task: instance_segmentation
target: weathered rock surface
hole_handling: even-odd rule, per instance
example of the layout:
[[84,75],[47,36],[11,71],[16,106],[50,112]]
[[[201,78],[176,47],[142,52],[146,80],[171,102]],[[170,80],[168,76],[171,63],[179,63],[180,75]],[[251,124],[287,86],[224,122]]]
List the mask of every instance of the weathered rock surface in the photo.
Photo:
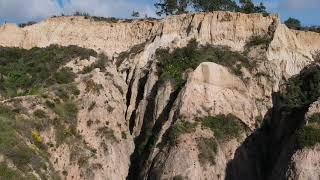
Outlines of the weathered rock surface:
[[[198,126],[196,132],[184,134],[179,137],[179,143],[174,146],[162,146],[164,134],[182,117],[191,122],[199,117],[214,116],[220,114],[232,114],[239,118],[247,127],[254,131],[261,123],[256,121],[258,117],[264,117],[273,104],[272,94],[280,90],[280,85],[313,61],[312,55],[320,46],[320,34],[291,30],[281,23],[279,18],[274,15],[265,17],[261,14],[247,14],[224,12],[214,12],[172,16],[159,20],[136,20],[132,22],[99,22],[81,17],[63,17],[51,18],[34,25],[20,28],[12,24],[6,24],[0,27],[0,46],[29,48],[36,47],[45,47],[51,44],[68,45],[76,45],[107,54],[113,61],[108,62],[105,73],[95,69],[89,74],[79,76],[76,81],[81,93],[77,100],[79,107],[83,107],[78,114],[78,124],[77,129],[89,146],[96,149],[97,157],[89,159],[90,165],[86,169],[93,169],[86,178],[91,179],[124,179],[131,173],[130,179],[134,179],[137,172],[141,179],[160,179],[184,177],[188,179],[225,179],[228,162],[234,158],[236,150],[246,137],[246,133],[238,140],[234,139],[218,145],[215,164],[200,165],[196,138],[202,137],[213,138],[215,133]],[[188,74],[187,83],[180,92],[175,92],[171,82],[160,82],[158,75],[160,70],[155,55],[156,50],[160,47],[173,49],[185,46],[193,37],[201,44],[221,45],[230,47],[234,51],[245,51],[259,63],[253,72],[242,69],[243,77],[236,76],[225,67],[214,63],[203,62],[192,72]],[[292,158],[295,164],[291,170],[291,179],[317,178],[320,163],[313,164],[312,160],[319,160],[318,147],[297,152]],[[60,160],[53,166],[61,174],[63,170],[70,169],[66,179],[81,179],[84,169],[67,161],[71,151],[68,146],[61,146],[55,152],[49,152],[52,156],[51,161]],[[260,47],[247,48],[246,45],[253,36],[271,36],[270,42],[266,48]],[[97,135],[97,130],[107,125],[114,133],[115,140],[106,139]],[[121,52],[128,52],[136,45],[141,46],[139,51],[126,58],[117,66],[117,58]],[[68,64],[77,73],[85,66],[89,66],[96,59],[92,59]],[[88,81],[101,85],[99,93],[85,89]],[[143,157],[133,155],[139,154],[138,145],[150,142],[153,146],[142,152]],[[47,132],[42,135],[49,141],[54,136]],[[142,163],[142,166],[132,168],[132,163]],[[148,141],[151,134],[157,138]],[[93,101],[96,105],[89,111]],[[100,164],[98,168],[93,168],[94,164]],[[95,122],[88,127],[88,121]]]

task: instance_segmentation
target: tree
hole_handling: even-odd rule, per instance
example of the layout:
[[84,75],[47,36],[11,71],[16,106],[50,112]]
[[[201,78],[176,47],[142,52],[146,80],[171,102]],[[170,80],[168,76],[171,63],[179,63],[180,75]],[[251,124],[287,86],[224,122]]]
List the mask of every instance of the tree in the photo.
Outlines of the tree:
[[301,28],[301,22],[297,19],[290,17],[283,23],[287,26],[287,27],[291,29],[295,29],[297,30]]
[[233,0],[192,0],[193,5],[196,11],[202,11],[206,12],[217,11],[237,11],[238,7],[237,3]]
[[172,15],[185,13],[187,12],[186,10],[188,6],[189,2],[189,0],[160,0],[160,2],[156,3],[155,6],[159,11],[155,12],[158,13],[156,14],[160,16],[164,14],[167,15]]
[[[263,4],[262,1],[259,5],[255,5],[252,1],[252,0],[220,0],[159,0],[159,2],[155,4],[156,7],[159,11],[156,13],[161,16],[162,14],[169,15],[185,13],[186,13],[189,5],[193,6],[194,10],[197,11],[209,12],[214,11],[229,11],[247,13],[247,14],[254,13],[262,13],[267,14],[266,8]],[[239,5],[236,3],[239,2]]]
[[140,17],[140,13],[137,11],[133,11],[131,15],[133,17],[137,17],[135,18]]
[[267,13],[266,8],[262,2],[257,6],[251,1],[253,0],[241,0],[239,1],[240,5],[240,12],[249,14],[252,13]]

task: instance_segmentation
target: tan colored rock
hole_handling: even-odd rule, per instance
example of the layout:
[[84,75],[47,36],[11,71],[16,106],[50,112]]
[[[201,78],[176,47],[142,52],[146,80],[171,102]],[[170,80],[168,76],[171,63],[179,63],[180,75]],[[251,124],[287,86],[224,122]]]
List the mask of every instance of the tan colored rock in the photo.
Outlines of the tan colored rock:
[[297,180],[306,180],[304,179],[313,180],[318,180],[320,175],[320,147],[318,144],[316,147],[308,149],[303,149],[296,152],[292,157],[292,164],[289,169],[287,173],[288,179]]
[[243,81],[238,77],[230,73],[226,67],[213,63],[208,62],[200,64],[196,70],[190,75],[181,99],[180,114],[189,118],[193,118],[207,116],[212,116],[220,114],[233,114],[239,118],[249,126],[253,126],[255,122],[255,117],[258,116],[258,111],[254,101],[250,95]]
[[[20,28],[12,24],[6,24],[0,27],[0,46],[19,47],[28,49],[34,47],[45,47],[51,44],[66,45],[76,45],[106,53],[109,57],[113,57],[113,63],[108,62],[106,73],[96,69],[88,75],[79,75],[76,81],[81,92],[77,100],[81,108],[78,117],[78,130],[87,144],[97,150],[97,158],[89,158],[89,166],[93,170],[88,174],[88,179],[125,179],[128,173],[130,163],[130,156],[134,150],[133,138],[140,135],[146,115],[151,115],[147,123],[154,124],[159,122],[159,118],[170,100],[170,95],[174,89],[169,81],[156,88],[158,79],[155,52],[160,47],[172,49],[185,46],[191,38],[195,38],[200,44],[223,45],[237,51],[243,51],[247,42],[255,35],[268,35],[273,38],[267,50],[257,51],[251,50],[250,54],[261,62],[256,69],[257,73],[267,74],[261,77],[252,77],[252,72],[243,71],[248,81],[234,75],[225,67],[214,63],[203,63],[193,72],[189,74],[187,84],[175,100],[173,107],[169,110],[167,119],[160,119],[164,123],[159,133],[159,138],[156,144],[161,143],[162,136],[180,115],[191,121],[197,117],[212,116],[219,114],[233,114],[239,118],[252,129],[256,129],[256,116],[264,116],[272,104],[272,93],[278,91],[281,83],[296,74],[313,60],[311,55],[315,50],[320,49],[320,34],[290,30],[280,23],[280,19],[274,15],[265,17],[261,14],[246,14],[226,12],[213,12],[209,13],[186,14],[167,17],[161,20],[136,20],[132,22],[99,22],[81,17],[65,17],[51,18],[34,25]],[[180,137],[182,143],[170,148],[167,154],[163,154],[163,149],[157,146],[152,151],[147,164],[147,169],[165,161],[165,166],[159,176],[165,178],[172,178],[179,175],[192,179],[224,179],[227,162],[233,158],[235,150],[241,143],[233,139],[220,145],[216,165],[203,168],[199,163],[195,137],[210,137],[215,136],[198,129],[195,133],[187,134]],[[49,151],[52,156],[50,160],[54,162],[56,158],[61,158],[54,168],[59,171],[68,170],[67,180],[73,178],[80,179],[85,170],[68,160],[70,155],[70,147],[64,144],[59,147],[55,152]],[[318,164],[312,165],[309,159],[317,159],[317,153],[314,149],[295,155],[296,168],[294,177],[316,177],[312,170],[317,170]],[[132,46],[144,43],[144,49],[135,56],[124,60],[118,68],[114,64],[119,53],[129,50]],[[78,72],[95,61],[95,57],[88,60],[73,61],[65,65],[72,68],[74,72]],[[97,136],[97,129],[107,127],[112,131],[116,141]],[[86,81],[91,81],[101,87],[99,93],[86,90]],[[54,132],[50,130],[42,134],[46,142],[54,141]],[[153,97],[154,109],[149,113],[149,99]],[[140,79],[145,76],[145,71],[149,72],[145,83],[140,85]],[[133,121],[132,130],[132,137],[128,128]],[[130,120],[134,111],[136,115],[134,121]],[[103,167],[100,169],[92,168],[99,164]],[[89,120],[95,123],[88,127]],[[33,104],[42,104],[38,100]],[[132,93],[128,97],[129,88]],[[25,107],[32,107],[25,103]],[[96,103],[91,110],[92,103]]]

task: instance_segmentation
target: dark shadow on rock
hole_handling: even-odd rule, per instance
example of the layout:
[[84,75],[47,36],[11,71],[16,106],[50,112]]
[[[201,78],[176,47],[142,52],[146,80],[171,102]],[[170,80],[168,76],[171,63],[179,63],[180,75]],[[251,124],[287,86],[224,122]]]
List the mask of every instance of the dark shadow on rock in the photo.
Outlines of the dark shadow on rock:
[[264,118],[262,126],[250,135],[235,152],[234,159],[228,162],[226,170],[226,175],[225,180],[269,180],[286,179],[285,175],[291,158],[297,147],[295,134],[296,130],[302,126],[304,122],[304,116],[308,108],[290,109],[291,110],[280,108],[279,101],[280,93],[273,93],[273,108],[269,109]]

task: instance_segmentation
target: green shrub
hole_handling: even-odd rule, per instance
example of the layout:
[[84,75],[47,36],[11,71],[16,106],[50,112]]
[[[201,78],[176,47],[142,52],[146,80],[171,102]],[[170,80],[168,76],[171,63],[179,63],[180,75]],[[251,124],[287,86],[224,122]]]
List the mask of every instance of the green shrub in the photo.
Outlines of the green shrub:
[[306,126],[297,131],[298,142],[301,147],[312,147],[318,143],[320,143],[320,129],[315,127],[310,126]]
[[35,110],[33,114],[35,115],[33,116],[36,116],[38,118],[46,118],[47,116],[46,112],[40,109],[36,109],[38,110]]
[[87,17],[87,19],[91,19],[98,22],[103,21],[103,22],[116,23],[120,21],[120,19],[113,17],[103,17],[93,16],[89,16],[91,17]]
[[78,107],[77,106],[73,101],[68,101],[56,105],[54,109],[55,113],[57,113],[59,117],[63,119],[70,124],[76,125],[75,124],[77,120]]
[[122,131],[121,134],[122,139],[127,139],[127,135],[125,131]]
[[272,40],[272,39],[269,35],[265,34],[266,35],[255,35],[251,36],[249,40],[247,42],[245,46],[246,49],[248,49],[255,46],[262,45],[266,47],[267,48],[271,42]]
[[74,96],[78,96],[80,93],[80,91],[75,84],[65,84],[61,85],[58,85],[51,88],[49,89],[52,91],[60,98],[65,101],[69,100],[72,95]]
[[175,144],[179,136],[186,133],[191,133],[195,131],[197,124],[182,120],[178,120],[169,130],[168,136],[167,137],[167,141],[171,144]]
[[308,122],[311,123],[313,123],[320,124],[320,113],[316,113],[312,114],[308,119]]
[[212,130],[214,132],[214,136],[219,140],[225,141],[226,140],[230,140],[230,139],[239,137],[240,134],[245,131],[245,127],[241,124],[241,120],[231,114],[227,114],[229,115],[218,115],[214,117],[209,117],[201,118],[200,120],[203,126],[208,128]]
[[96,104],[95,100],[94,102],[92,102],[88,108],[88,110],[89,112],[93,110],[96,105]]
[[30,22],[18,24],[19,27],[22,28],[24,27],[33,25],[37,23],[38,22],[32,21],[28,21]]
[[46,103],[46,106],[52,109],[55,107],[55,103],[49,100],[46,100],[45,105]]
[[75,76],[69,69],[65,68],[59,69],[64,65],[71,60],[78,57],[82,59],[87,59],[91,56],[98,56],[95,51],[74,46],[63,47],[56,45],[52,45],[45,48],[33,48],[29,50],[13,48],[0,47],[0,95],[7,97],[12,97],[30,94],[33,94],[39,90],[50,86],[56,83],[68,83],[72,82]]
[[71,83],[73,82],[76,75],[74,74],[70,68],[62,68],[62,69],[55,73],[54,74],[53,76],[55,81],[60,84],[66,84]]
[[254,67],[254,64],[249,62],[248,58],[240,53],[231,51],[230,48],[222,46],[213,46],[209,45],[203,46],[198,46],[197,40],[192,39],[186,47],[180,48],[175,49],[170,53],[169,49],[157,49],[156,54],[157,58],[161,64],[162,70],[160,77],[161,80],[168,80],[170,79],[175,81],[177,89],[183,86],[186,80],[182,78],[182,74],[188,69],[194,69],[198,67],[200,63],[205,62],[213,62],[222,65],[226,67],[233,73],[240,76],[242,75],[241,68],[244,67],[250,70]]
[[73,13],[73,16],[82,16],[89,17],[90,15],[90,14],[86,12],[77,11]]
[[88,80],[84,82],[86,87],[85,88],[86,93],[90,93],[91,92],[99,95],[100,94],[100,90],[104,88],[103,87],[102,84],[98,84],[96,83],[91,79]]
[[86,156],[82,156],[78,159],[78,163],[79,167],[83,167],[88,164],[88,161],[90,157]]
[[[316,50],[313,55],[313,58],[315,62],[320,63],[320,50]],[[320,31],[320,28],[319,29]]]
[[34,144],[38,147],[44,149],[45,147],[45,145],[43,143],[43,139],[40,135],[38,131],[34,130],[31,132],[31,133]]
[[124,61],[124,60],[128,59],[128,58],[136,56],[138,54],[143,51],[146,45],[146,43],[142,43],[140,44],[134,45],[131,49],[127,51],[121,52],[117,58],[116,65],[118,68]]
[[173,177],[173,180],[184,180],[183,176],[179,175],[177,175]]
[[[45,165],[43,161],[44,155],[35,153],[34,149],[26,144],[22,136],[27,137],[32,137],[29,129],[19,129],[17,123],[22,120],[16,119],[15,114],[7,107],[0,105],[0,153],[11,160],[17,168],[23,172],[30,172],[34,170],[39,173],[42,178],[46,177],[41,172],[46,165]],[[1,166],[0,168],[4,176],[11,175],[5,173]],[[29,136],[23,134],[27,134],[30,133]],[[33,124],[29,124],[30,127]]]
[[66,176],[68,175],[68,171],[64,170],[63,169],[62,173],[65,177]]
[[311,65],[313,66],[308,67],[301,71],[300,75],[298,76],[293,77],[287,82],[285,91],[281,94],[280,98],[281,102],[280,106],[284,108],[291,109],[296,108],[309,107],[309,105],[317,100],[320,95],[320,66],[316,65]]
[[217,153],[218,149],[218,145],[214,138],[199,138],[195,141],[197,141],[197,145],[199,152],[198,157],[201,165],[205,165],[206,163],[210,163],[211,165],[215,165],[215,157]]
[[0,179],[7,180],[22,180],[23,178],[18,172],[14,170],[9,168],[6,164],[2,163],[0,163]]
[[107,61],[108,63],[108,58],[107,56],[103,54],[99,54],[97,61],[93,63],[89,66],[87,66],[79,73],[84,74],[90,73],[93,70],[97,68],[101,69],[100,70],[100,71],[105,72],[106,68],[105,69],[106,65]]
[[94,123],[93,122],[90,118],[87,122],[87,126],[90,127],[92,127],[90,126]]
[[118,141],[115,135],[114,136],[114,132],[113,129],[111,129],[107,127],[102,127],[98,129],[96,133],[97,136],[103,137],[112,142],[118,142]]

